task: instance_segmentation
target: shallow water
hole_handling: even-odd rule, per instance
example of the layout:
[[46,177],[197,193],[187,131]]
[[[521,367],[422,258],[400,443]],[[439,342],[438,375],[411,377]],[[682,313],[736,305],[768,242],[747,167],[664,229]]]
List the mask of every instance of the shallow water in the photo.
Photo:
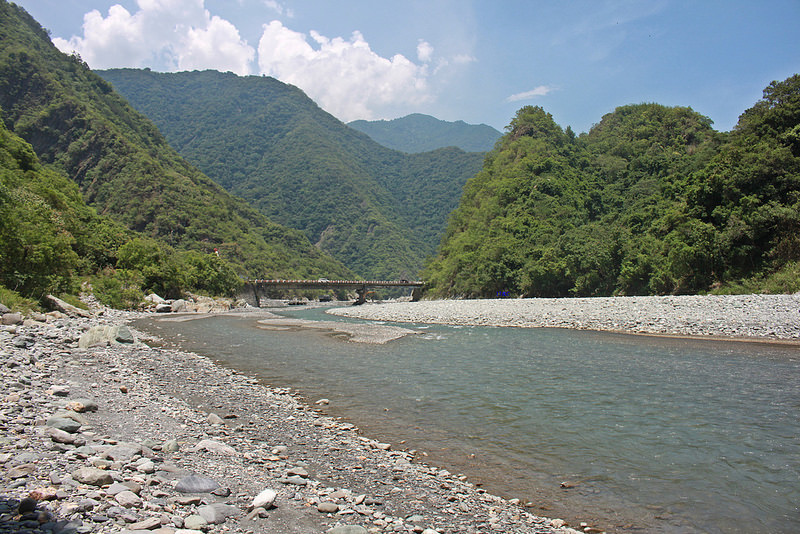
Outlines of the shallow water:
[[[567,330],[413,325],[422,333],[381,345],[353,343],[312,330],[260,330],[252,319],[217,317],[180,323],[151,323],[145,329],[224,364],[256,375],[271,385],[292,387],[312,402],[321,397],[330,399],[329,414],[346,417],[371,436],[428,453],[427,462],[452,466],[492,492],[534,502],[533,513],[586,521],[614,531],[684,532],[800,532],[800,349],[792,346],[661,338]],[[285,311],[289,316],[344,321],[312,309]]]

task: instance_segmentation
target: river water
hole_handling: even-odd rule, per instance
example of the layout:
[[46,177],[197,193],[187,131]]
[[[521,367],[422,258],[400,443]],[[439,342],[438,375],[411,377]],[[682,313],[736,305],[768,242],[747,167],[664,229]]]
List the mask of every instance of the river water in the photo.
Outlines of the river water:
[[[423,461],[464,473],[493,493],[530,502],[532,513],[575,521],[584,520],[616,532],[800,532],[800,348],[794,346],[649,337],[570,330],[404,325],[420,332],[382,345],[348,342],[337,336],[309,329],[264,330],[252,319],[221,316],[177,323],[153,321],[136,325],[182,347],[253,375],[274,386],[290,387],[311,402],[323,397],[331,400],[325,411],[357,424],[365,434],[416,451]],[[280,311],[288,316],[331,321],[365,322],[329,316],[319,309]]]

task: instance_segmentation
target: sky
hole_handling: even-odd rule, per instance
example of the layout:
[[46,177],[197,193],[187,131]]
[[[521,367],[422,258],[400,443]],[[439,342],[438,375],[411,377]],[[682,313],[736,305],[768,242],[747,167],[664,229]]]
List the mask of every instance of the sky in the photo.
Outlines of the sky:
[[735,126],[739,115],[762,97],[762,91],[771,81],[784,79],[800,71],[800,0],[593,0],[573,1],[527,0],[14,0],[50,31],[54,44],[65,53],[78,52],[91,68],[146,67],[156,71],[217,70],[246,75],[267,75],[299,87],[320,106],[343,121],[389,119],[420,112],[445,120],[489,125],[503,131],[520,108],[527,105],[542,106],[562,127],[585,132],[620,105],[647,102],[690,107],[713,120],[715,129],[726,132]]

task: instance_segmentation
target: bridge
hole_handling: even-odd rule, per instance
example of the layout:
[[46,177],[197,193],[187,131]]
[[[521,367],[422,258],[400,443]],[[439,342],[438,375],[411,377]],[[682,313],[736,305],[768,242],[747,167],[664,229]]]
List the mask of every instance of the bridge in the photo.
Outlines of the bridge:
[[263,279],[249,280],[245,282],[245,292],[251,289],[257,308],[260,304],[259,292],[264,295],[268,289],[344,289],[355,290],[358,297],[354,304],[359,305],[365,303],[368,289],[379,287],[412,287],[412,301],[419,300],[424,282],[403,280],[398,281],[376,280],[330,280],[322,278],[315,280],[291,280],[273,279],[267,280]]

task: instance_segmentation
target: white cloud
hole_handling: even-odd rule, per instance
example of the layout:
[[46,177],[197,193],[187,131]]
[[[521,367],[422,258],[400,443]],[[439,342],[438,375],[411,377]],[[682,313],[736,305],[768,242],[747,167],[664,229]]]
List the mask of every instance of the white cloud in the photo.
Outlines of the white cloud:
[[507,103],[508,102],[515,102],[523,100],[528,100],[536,97],[545,96],[554,90],[554,88],[550,86],[540,85],[531,90],[511,95],[505,99]]
[[291,8],[287,8],[281,3],[275,0],[264,0],[265,6],[281,15],[285,15],[290,18],[294,17],[294,13]]
[[416,64],[399,54],[386,58],[374,53],[360,32],[354,32],[349,40],[338,37],[330,39],[314,31],[310,31],[310,37],[316,46],[312,46],[305,35],[285,27],[277,20],[265,25],[258,47],[258,62],[260,71],[301,88],[322,107],[343,121],[374,118],[377,110],[384,110],[388,107],[411,107],[431,99],[427,81],[429,73],[426,66]]
[[420,39],[417,46],[417,56],[419,61],[424,62],[428,62],[432,59],[434,48],[429,43],[424,40]]
[[255,50],[241,39],[237,30],[230,22],[210,14],[204,7],[204,0],[137,0],[138,11],[131,13],[119,4],[111,6],[105,18],[97,9],[84,15],[83,36],[74,36],[67,40],[60,38],[53,39],[54,44],[65,53],[77,52],[93,68],[156,66],[168,70],[199,68],[210,68],[235,71],[239,74],[248,74]]

